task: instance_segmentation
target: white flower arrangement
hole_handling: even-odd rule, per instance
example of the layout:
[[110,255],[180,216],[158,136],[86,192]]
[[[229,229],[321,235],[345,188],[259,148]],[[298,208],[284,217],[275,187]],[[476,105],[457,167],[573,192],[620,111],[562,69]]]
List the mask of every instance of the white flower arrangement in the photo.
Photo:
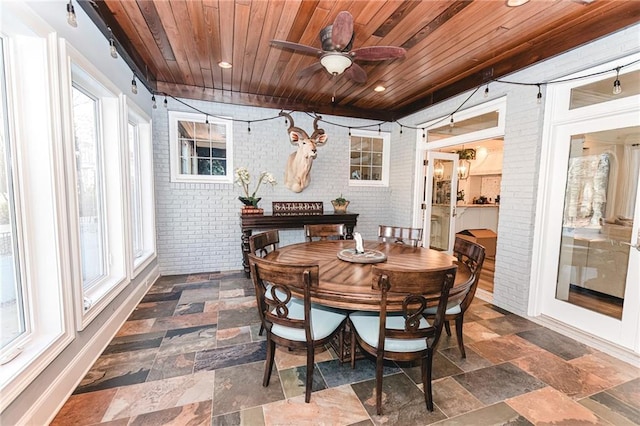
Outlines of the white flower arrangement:
[[277,182],[274,177],[270,172],[264,171],[260,173],[255,189],[250,195],[249,191],[249,187],[251,179],[250,173],[246,167],[240,167],[235,170],[235,183],[242,188],[245,195],[238,198],[246,205],[258,206],[257,205],[261,198],[256,197],[258,190],[263,182],[272,186],[276,186]]

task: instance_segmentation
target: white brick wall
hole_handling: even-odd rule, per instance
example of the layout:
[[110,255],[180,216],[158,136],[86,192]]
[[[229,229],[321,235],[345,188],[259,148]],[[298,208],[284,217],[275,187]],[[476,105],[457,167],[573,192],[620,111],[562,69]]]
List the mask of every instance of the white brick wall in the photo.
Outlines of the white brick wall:
[[[389,188],[348,188],[348,130],[325,123],[321,125],[329,135],[329,143],[319,149],[318,158],[314,161],[311,185],[299,195],[291,192],[283,186],[284,169],[287,157],[292,148],[288,141],[284,119],[251,124],[251,134],[247,134],[246,123],[234,124],[234,168],[244,164],[254,174],[262,170],[272,171],[280,183],[273,191],[269,188],[260,189],[263,207],[270,206],[271,201],[303,200],[324,202],[326,210],[331,211],[330,201],[342,192],[351,202],[349,210],[360,214],[357,229],[366,238],[375,238],[378,223],[410,225],[413,211],[416,131],[404,128],[401,135],[397,124],[384,126],[383,130],[391,131],[391,175]],[[241,269],[239,218],[240,203],[237,199],[241,189],[232,185],[192,184],[173,184],[169,182],[167,112],[160,108],[153,113],[159,262],[161,274]],[[526,314],[530,281],[531,257],[544,106],[536,103],[537,86],[531,87],[491,83],[489,100],[507,95],[507,111],[498,246],[497,250],[494,303],[512,312]],[[534,83],[551,80],[640,50],[638,36],[640,26],[637,25],[509,76],[507,80]],[[245,107],[187,100],[186,102],[208,112],[246,120],[253,120],[277,115],[277,110]],[[470,92],[401,119],[405,125],[414,126],[451,113],[468,96]],[[302,231],[281,231],[282,244],[302,241]],[[357,126],[367,121],[339,117],[323,116],[326,120],[345,125]],[[301,113],[293,113],[296,125],[305,129],[312,129],[312,119]],[[481,89],[464,107],[469,107],[485,102]],[[170,100],[170,108],[187,111],[186,107]]]
[[[153,114],[154,132],[154,150],[158,247],[158,259],[162,275],[242,269],[239,211],[242,205],[237,197],[242,194],[241,188],[232,184],[190,184],[170,182],[168,120],[167,110],[160,106]],[[364,188],[348,186],[349,162],[349,144],[348,129],[322,122],[318,125],[325,130],[329,136],[327,144],[320,147],[312,168],[310,185],[301,193],[293,193],[284,186],[284,170],[289,153],[295,150],[289,141],[284,118],[252,123],[250,134],[245,122],[234,122],[234,167],[247,166],[252,175],[252,186],[257,174],[264,170],[272,172],[279,183],[274,188],[262,186],[257,194],[263,198],[259,206],[270,212],[272,201],[324,201],[325,212],[333,211],[330,201],[341,194],[350,201],[349,212],[360,213],[356,230],[366,238],[376,238],[378,224],[388,221],[391,210],[389,199],[390,188]],[[191,100],[183,100],[188,104],[213,115],[227,116],[241,120],[253,120],[277,116],[279,110],[238,106]],[[295,111],[292,115],[296,125],[311,134],[314,119],[305,114]],[[374,122],[333,116],[322,116],[329,122],[347,126],[360,126]],[[281,245],[304,241],[302,230],[283,230],[281,234]],[[169,110],[191,111],[188,107],[169,99]]]

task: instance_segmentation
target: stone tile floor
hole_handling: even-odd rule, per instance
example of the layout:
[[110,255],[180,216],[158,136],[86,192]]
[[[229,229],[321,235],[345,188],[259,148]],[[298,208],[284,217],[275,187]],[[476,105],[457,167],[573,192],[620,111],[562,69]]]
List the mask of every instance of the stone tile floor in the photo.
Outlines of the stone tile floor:
[[258,336],[259,322],[252,283],[240,272],[160,277],[140,303],[55,418],[53,425],[355,425],[388,424],[392,425],[599,424],[625,425],[640,424],[640,370],[605,354],[477,299],[466,315],[464,328],[467,358],[461,360],[455,337],[443,336],[434,359],[434,412],[426,411],[418,367],[389,364],[383,382],[383,416],[375,416],[374,363],[368,359],[358,360],[355,371],[347,364],[341,365],[330,348],[317,354],[311,403],[304,404],[305,354],[278,350],[275,370],[267,389],[261,385],[266,352],[264,337]]

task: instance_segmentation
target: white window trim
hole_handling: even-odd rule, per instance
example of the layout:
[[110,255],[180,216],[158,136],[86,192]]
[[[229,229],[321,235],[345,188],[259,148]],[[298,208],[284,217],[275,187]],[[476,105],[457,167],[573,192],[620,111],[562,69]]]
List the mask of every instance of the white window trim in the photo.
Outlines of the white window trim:
[[[134,122],[138,128],[140,164],[140,173],[142,193],[142,218],[143,250],[141,256],[135,258],[133,251],[133,234],[129,233],[130,237],[128,242],[131,273],[131,279],[137,277],[157,256],[155,228],[155,207],[152,132],[151,118],[142,111],[128,96],[126,100],[127,110],[127,118],[122,122]],[[131,215],[127,215],[128,229],[132,229]],[[126,176],[131,176],[127,171]],[[129,195],[126,200],[131,200]]]
[[64,135],[66,150],[67,189],[69,194],[69,214],[72,263],[76,318],[76,328],[82,331],[128,284],[126,263],[127,239],[122,237],[125,233],[125,198],[121,195],[129,193],[125,182],[123,164],[127,164],[127,156],[121,110],[125,108],[119,89],[91,63],[69,44],[61,40],[62,74],[61,85],[65,111],[72,112],[71,89],[74,81],[90,92],[99,95],[101,106],[101,124],[106,120],[117,125],[100,125],[102,144],[103,171],[106,179],[105,192],[105,201],[107,257],[106,274],[101,280],[87,289],[83,289],[82,280],[81,249],[79,239],[78,202],[76,194],[76,176],[74,139],[72,117],[70,112],[64,121]]
[[[369,137],[383,140],[383,155],[382,176],[382,180],[365,180],[351,179],[350,166],[349,169],[349,186],[358,187],[389,187],[390,161],[390,132],[382,132],[359,129],[351,129],[351,136],[362,137]],[[351,137],[349,143],[351,147]],[[349,148],[349,155],[351,151]]]
[[[186,112],[172,111],[168,111],[169,125],[170,161],[171,182],[192,183],[233,183],[233,176],[234,172],[233,163],[233,120],[229,117],[217,117],[207,116],[203,114]],[[227,172],[225,176],[188,175],[180,173],[180,154],[178,148],[179,143],[178,138],[178,131],[177,124],[179,120],[191,121],[195,122],[204,123],[208,120],[210,124],[220,124],[226,126],[226,131],[227,143],[226,148]]]
[[20,272],[25,284],[24,298],[29,318],[27,332],[3,349],[3,358],[8,352],[19,353],[16,357],[0,367],[0,411],[4,410],[63,350],[74,338],[73,327],[71,277],[68,267],[69,258],[66,237],[68,233],[65,222],[64,183],[59,171],[64,170],[60,124],[62,117],[58,102],[58,87],[57,38],[37,21],[31,22],[33,29],[21,25],[24,11],[10,7],[4,10],[3,25],[7,43],[5,50],[7,63],[7,99],[9,106],[9,137],[12,142],[18,233],[21,256]]

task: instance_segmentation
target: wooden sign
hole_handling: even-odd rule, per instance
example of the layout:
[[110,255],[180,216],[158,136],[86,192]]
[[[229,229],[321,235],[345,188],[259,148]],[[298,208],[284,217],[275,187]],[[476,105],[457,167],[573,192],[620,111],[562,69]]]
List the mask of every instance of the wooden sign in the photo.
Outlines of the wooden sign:
[[287,202],[272,202],[272,211],[274,216],[301,215],[323,215],[323,202],[297,202],[289,201]]

